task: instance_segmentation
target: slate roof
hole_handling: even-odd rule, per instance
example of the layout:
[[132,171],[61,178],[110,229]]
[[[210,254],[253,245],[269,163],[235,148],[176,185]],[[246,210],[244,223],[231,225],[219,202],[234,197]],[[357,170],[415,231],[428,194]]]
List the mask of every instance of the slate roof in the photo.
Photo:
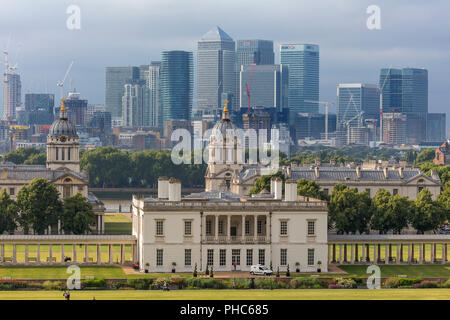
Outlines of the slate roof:
[[301,167],[292,168],[291,174],[291,178],[295,180],[302,179],[325,181],[401,181],[407,181],[419,175],[421,170],[417,169],[403,169],[403,178],[401,178],[398,170],[388,170],[388,176],[386,180],[383,170],[373,170],[361,169],[361,178],[357,177],[356,169],[336,167],[332,168],[328,168],[319,167],[319,176],[317,179],[313,168]]
[[44,165],[17,165],[13,163],[9,162],[5,162],[0,164],[0,178],[3,173],[6,169],[7,180],[31,180],[35,178],[44,178],[50,181],[56,180],[62,176],[69,174],[78,178],[82,180],[88,180],[87,172],[82,172],[78,173],[70,170],[64,169],[59,169],[53,170],[49,169]]
[[193,193],[185,197],[185,199],[202,199],[210,201],[219,201],[223,202],[226,201],[230,201],[239,202],[241,198],[246,198],[246,197],[233,193],[229,191],[222,191],[214,190],[212,191],[207,191],[199,193]]

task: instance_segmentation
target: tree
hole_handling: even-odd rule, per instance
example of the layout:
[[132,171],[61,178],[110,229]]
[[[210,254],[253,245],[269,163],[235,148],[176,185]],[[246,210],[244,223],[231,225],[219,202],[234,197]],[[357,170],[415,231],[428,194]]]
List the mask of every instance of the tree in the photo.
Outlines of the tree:
[[24,162],[25,165],[45,165],[47,158],[45,153],[40,153],[36,154],[33,154],[28,157]]
[[270,191],[270,182],[273,176],[274,177],[278,177],[282,179],[282,180],[284,184],[285,178],[284,174],[280,171],[278,171],[278,172],[272,175],[263,175],[256,179],[254,185],[250,191],[249,192],[250,195],[259,193],[264,189]]
[[416,164],[419,164],[425,162],[431,161],[433,160],[435,156],[435,152],[433,149],[429,148],[425,148],[418,154],[416,160]]
[[17,203],[19,210],[19,223],[24,229],[26,235],[31,227],[36,234],[44,234],[48,227],[51,226],[56,225],[62,213],[62,204],[59,198],[59,193],[54,185],[44,178],[35,178],[27,185],[21,188],[17,197]]
[[371,224],[372,229],[378,230],[380,234],[384,234],[391,230],[393,225],[393,217],[391,207],[392,203],[391,202],[392,195],[386,190],[384,189],[379,189],[373,199],[373,203],[375,208],[374,213]]
[[9,233],[13,233],[17,227],[16,223],[18,216],[18,209],[16,204],[14,200],[10,199],[10,198],[5,189],[4,188],[0,195],[0,234],[3,234],[5,231]]
[[437,200],[441,205],[445,213],[446,219],[449,220],[450,220],[450,182],[448,182],[449,186],[446,186],[439,196],[438,196]]
[[366,232],[368,229],[368,223],[372,215],[372,206],[370,198],[367,193],[363,193],[359,194],[356,188],[352,189],[345,185],[341,184],[337,184],[334,188],[329,203],[329,222],[330,226],[333,225],[338,233],[347,233]]
[[407,150],[403,158],[403,160],[404,160],[411,164],[415,162],[418,154],[416,150],[410,149],[408,150]]
[[432,196],[430,191],[425,188],[418,195],[414,203],[414,209],[413,214],[411,220],[412,225],[418,232],[422,234],[426,231],[438,229],[445,220],[446,218],[446,213],[444,208],[441,202],[432,200]]
[[95,217],[91,203],[88,202],[87,198],[79,193],[77,194],[65,199],[63,206],[63,213],[61,217],[61,226],[65,234],[85,234],[89,232],[91,228],[95,221]]
[[391,228],[393,229],[394,233],[401,234],[402,229],[407,228],[412,215],[413,203],[407,196],[401,196],[397,194],[391,198],[390,203],[390,207],[392,218],[392,223]]
[[35,155],[46,155],[42,151],[35,148],[29,147],[31,148],[19,148],[10,152],[5,155],[4,154],[3,160],[6,162],[12,162],[16,164],[24,164],[25,161],[31,157]]
[[301,179],[297,181],[297,194],[302,196],[316,198],[322,200],[328,200],[328,196],[323,192],[320,190],[320,186],[315,182],[310,180],[305,179]]

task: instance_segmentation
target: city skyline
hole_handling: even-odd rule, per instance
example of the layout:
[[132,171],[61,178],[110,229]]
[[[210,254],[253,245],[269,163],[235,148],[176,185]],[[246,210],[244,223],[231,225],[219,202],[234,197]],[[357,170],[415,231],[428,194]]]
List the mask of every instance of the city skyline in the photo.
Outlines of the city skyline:
[[[12,4],[5,4],[0,17],[0,44],[4,49],[11,33],[10,49],[10,63],[19,63],[18,72],[21,76],[23,93],[56,93],[55,98],[59,99],[56,82],[62,78],[70,60],[76,60],[65,86],[65,92],[73,85],[90,103],[104,103],[104,67],[109,66],[139,65],[161,60],[161,51],[177,49],[196,52],[197,40],[206,32],[217,24],[236,41],[242,39],[266,39],[274,41],[275,63],[280,63],[279,48],[280,43],[316,43],[321,47],[320,100],[336,101],[335,88],[338,83],[378,83],[379,69],[389,67],[425,67],[429,72],[429,112],[447,112],[450,94],[446,89],[446,75],[449,71],[445,65],[448,44],[444,41],[449,27],[445,23],[442,6],[411,1],[392,4],[386,1],[380,1],[382,25],[380,30],[368,30],[366,26],[368,1],[347,2],[341,5],[330,1],[310,5],[305,2],[282,1],[279,5],[290,9],[281,14],[267,8],[256,8],[251,4],[230,3],[218,7],[203,1],[195,1],[194,9],[178,3],[179,10],[169,11],[170,5],[158,1],[147,4],[132,1],[126,5],[118,2],[111,3],[106,11],[102,10],[103,2],[92,4],[86,1],[77,1],[82,14],[80,30],[68,30],[65,23],[69,15],[65,13],[70,2],[53,4],[49,1],[41,5],[40,15],[31,15],[33,4],[18,1]],[[233,11],[236,18],[232,24],[223,17]],[[120,14],[125,6],[129,6],[131,14],[124,16]],[[283,23],[264,23],[269,18]],[[119,24],[113,23],[118,16],[124,22]],[[21,48],[16,61],[15,57],[19,46]],[[209,16],[200,16],[205,11],[209,12]],[[244,13],[253,10],[252,16]],[[160,29],[156,24],[165,26]],[[411,29],[417,30],[412,34]]]

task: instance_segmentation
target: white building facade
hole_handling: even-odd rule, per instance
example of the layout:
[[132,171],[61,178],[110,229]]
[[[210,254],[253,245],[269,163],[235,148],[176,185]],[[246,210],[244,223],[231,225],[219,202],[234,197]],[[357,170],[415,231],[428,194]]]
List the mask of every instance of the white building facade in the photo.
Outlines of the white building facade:
[[311,272],[320,267],[322,271],[327,272],[327,210],[326,203],[315,199],[297,200],[295,181],[288,181],[285,187],[288,191],[285,199],[281,199],[281,179],[273,182],[273,193],[252,198],[246,197],[226,191],[208,191],[181,198],[181,185],[179,180],[160,178],[158,185],[158,198],[141,198],[133,197],[133,234],[137,239],[137,248],[138,260],[141,270],[147,269],[151,272],[170,272],[173,268],[178,272],[193,272],[196,265],[198,273],[212,267],[216,271],[249,271],[251,266],[257,264],[272,266],[273,270],[286,271],[288,264],[291,271],[299,268],[301,272]]

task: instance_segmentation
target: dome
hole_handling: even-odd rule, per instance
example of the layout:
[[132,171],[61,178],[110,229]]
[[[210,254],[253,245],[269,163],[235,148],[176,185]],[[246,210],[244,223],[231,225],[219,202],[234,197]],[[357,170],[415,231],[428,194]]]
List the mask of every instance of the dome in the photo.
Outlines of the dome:
[[49,131],[49,133],[48,137],[53,138],[57,138],[62,135],[64,135],[68,137],[69,138],[78,138],[77,132],[75,127],[73,123],[67,119],[67,113],[63,102],[60,112],[60,118],[53,122],[53,123]]
[[232,123],[230,119],[229,120],[228,110],[226,106],[225,107],[223,111],[222,118],[222,119],[215,124],[212,130],[212,135],[216,135],[216,133],[221,133],[222,137],[226,137],[227,133],[228,130],[232,130],[232,134],[237,129],[236,125]]

